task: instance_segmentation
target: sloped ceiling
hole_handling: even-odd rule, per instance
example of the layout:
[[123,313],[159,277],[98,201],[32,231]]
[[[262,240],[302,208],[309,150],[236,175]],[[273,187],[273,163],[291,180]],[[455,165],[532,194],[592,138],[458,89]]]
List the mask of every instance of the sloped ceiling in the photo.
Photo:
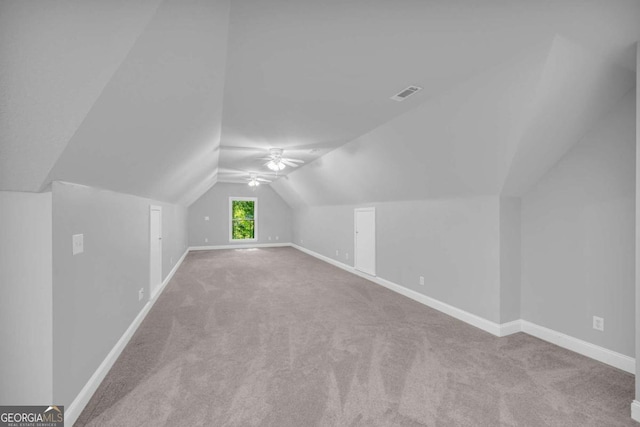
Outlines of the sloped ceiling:
[[[518,19],[524,10],[515,2],[492,2],[482,9],[468,3],[403,1],[401,6],[396,2],[361,0],[319,2],[314,0],[276,1],[249,0],[233,3],[229,41],[228,76],[226,80],[220,180],[234,182],[234,170],[264,170],[258,159],[268,153],[269,147],[283,147],[286,155],[308,161],[346,143],[417,106],[460,82],[504,60],[522,49],[540,42],[535,20]],[[421,92],[401,103],[388,99],[411,84],[423,87]],[[519,22],[519,31],[514,31],[514,22]]]
[[550,169],[575,142],[579,141],[592,124],[607,112],[628,92],[635,86],[635,73],[603,59],[581,47],[562,38],[558,37],[555,41],[546,60],[544,71],[539,80],[532,110],[522,130],[502,193],[506,195],[519,195],[524,193]]
[[[285,148],[285,156],[303,159],[306,165],[294,171],[287,167],[272,185],[293,206],[488,194],[520,195],[632,87],[635,70],[635,43],[640,37],[640,3],[635,0],[510,0],[384,1],[245,0],[34,1],[15,1],[0,2],[0,190],[38,191],[54,180],[64,180],[167,201],[189,204],[217,182],[243,182],[250,171],[266,173],[263,158],[271,147]],[[411,84],[425,89],[400,104],[388,98]]]
[[154,14],[161,0],[151,0],[132,2],[125,0],[104,2],[100,0],[76,1],[14,1],[0,1],[0,190],[38,191],[68,142]]
[[217,153],[215,149],[220,140],[228,15],[228,4],[203,0],[195,1],[165,0],[87,115],[49,175],[49,180],[61,180],[108,188],[121,192],[142,195],[161,200],[180,201],[184,196],[186,190],[198,185],[217,167]]
[[425,102],[420,106],[360,137],[273,184],[274,188],[293,205],[329,205],[378,201],[409,200],[480,194],[497,194],[508,169],[508,153],[525,111],[523,107],[533,98],[535,85],[541,74],[545,48],[528,55],[518,56],[509,62],[493,68]]
[[599,58],[561,37],[557,37],[548,45],[532,50],[470,79],[319,159],[272,184],[278,193],[293,206],[352,204],[382,201],[458,197],[478,195],[522,195],[590,129],[591,125],[607,112],[633,88],[635,75],[632,71]]

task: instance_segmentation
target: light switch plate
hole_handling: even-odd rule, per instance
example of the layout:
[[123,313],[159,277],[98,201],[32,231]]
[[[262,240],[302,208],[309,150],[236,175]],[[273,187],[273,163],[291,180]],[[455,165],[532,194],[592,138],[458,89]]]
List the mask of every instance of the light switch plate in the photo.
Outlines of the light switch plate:
[[205,221],[209,221],[210,217],[209,219],[209,216],[205,216],[204,219]]
[[84,252],[83,245],[83,234],[77,234],[72,236],[72,247],[73,255],[76,255]]

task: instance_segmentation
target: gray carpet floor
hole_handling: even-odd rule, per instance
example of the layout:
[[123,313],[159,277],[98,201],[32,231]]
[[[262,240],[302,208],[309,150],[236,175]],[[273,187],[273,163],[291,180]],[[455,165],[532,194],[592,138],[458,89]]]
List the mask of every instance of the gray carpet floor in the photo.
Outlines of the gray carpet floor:
[[629,416],[634,387],[634,376],[522,333],[499,338],[291,248],[206,251],[189,254],[79,418],[75,426],[555,426],[636,426]]

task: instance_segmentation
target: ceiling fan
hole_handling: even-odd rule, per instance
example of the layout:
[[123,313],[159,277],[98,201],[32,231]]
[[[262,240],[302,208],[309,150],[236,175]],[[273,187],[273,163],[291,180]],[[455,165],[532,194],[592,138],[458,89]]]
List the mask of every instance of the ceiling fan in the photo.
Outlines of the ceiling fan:
[[248,184],[251,187],[255,187],[259,186],[261,182],[268,183],[272,182],[272,181],[262,178],[258,177],[258,174],[254,173],[250,173],[249,178],[247,178]]
[[264,165],[277,173],[282,170],[287,166],[293,167],[297,167],[305,162],[303,160],[287,158],[282,157],[283,153],[283,149],[279,148],[271,148],[270,151],[269,157],[263,158],[261,160],[268,160]]

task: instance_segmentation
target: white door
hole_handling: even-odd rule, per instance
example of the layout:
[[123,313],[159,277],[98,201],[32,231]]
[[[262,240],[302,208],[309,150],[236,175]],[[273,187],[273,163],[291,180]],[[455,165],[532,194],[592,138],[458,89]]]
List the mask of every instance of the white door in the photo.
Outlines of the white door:
[[376,257],[375,250],[375,208],[361,208],[355,210],[355,246],[354,267],[360,271],[375,276],[375,261]]
[[151,206],[150,209],[150,288],[151,296],[153,296],[157,293],[162,282],[162,214],[161,207],[157,206]]

